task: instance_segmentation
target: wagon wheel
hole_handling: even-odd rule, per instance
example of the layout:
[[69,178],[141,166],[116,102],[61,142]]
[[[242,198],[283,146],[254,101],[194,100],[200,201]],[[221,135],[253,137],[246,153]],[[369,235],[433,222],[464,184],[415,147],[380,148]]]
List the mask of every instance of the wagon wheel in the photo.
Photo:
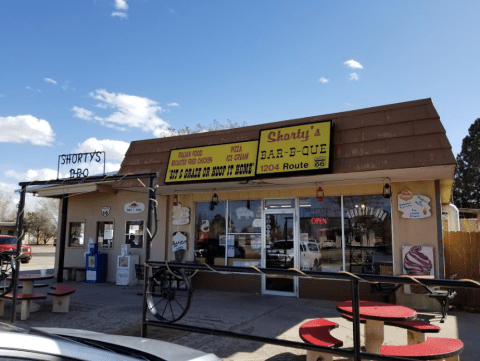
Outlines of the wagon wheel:
[[14,283],[15,273],[15,261],[10,255],[0,254],[0,297],[1,297],[8,293],[12,291]]
[[364,249],[360,249],[356,248],[358,249],[351,250],[350,257],[351,261],[356,264],[358,265],[362,265],[366,262],[367,258],[367,254]]
[[164,268],[159,269],[149,280],[147,287],[147,303],[148,309],[153,315],[156,318],[162,322],[171,323],[179,320],[187,313],[190,306],[192,295],[192,289],[188,278],[181,269],[170,267],[170,269]]

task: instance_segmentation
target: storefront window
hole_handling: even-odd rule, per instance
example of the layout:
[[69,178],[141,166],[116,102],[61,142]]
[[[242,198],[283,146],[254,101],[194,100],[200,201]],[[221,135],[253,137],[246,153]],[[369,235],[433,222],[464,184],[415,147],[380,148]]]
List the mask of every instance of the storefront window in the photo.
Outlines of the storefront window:
[[260,265],[261,249],[261,200],[246,200],[243,201],[219,202],[212,211],[209,201],[196,203],[195,215],[195,258],[197,262],[210,264],[235,266]]
[[337,272],[341,270],[343,266],[342,243],[341,212],[341,197],[326,197],[323,201],[319,201],[315,198],[300,198],[300,266],[302,270],[310,270],[328,272]]
[[[345,270],[357,273],[387,274],[393,271],[391,220],[391,211],[390,200],[380,195],[328,197],[321,201],[314,198],[299,198],[299,225],[300,231],[299,246],[300,258],[299,267],[303,270],[312,270],[326,272],[339,272],[345,262]],[[261,257],[262,204],[259,200],[219,202],[212,211],[210,202],[196,202],[195,217],[195,258],[197,262],[215,265],[241,266],[260,265]],[[291,239],[292,246],[286,244],[285,249],[293,251],[293,227],[292,234],[283,234],[285,226],[279,227],[272,223],[270,233],[267,232],[267,246],[274,247],[267,250],[267,257],[277,245],[274,241]],[[295,208],[295,199],[265,200],[265,209],[269,210]],[[343,228],[344,239],[342,235],[342,198],[343,200]],[[269,217],[281,217],[277,215],[268,215],[265,221],[269,222]]]
[[260,266],[261,250],[261,200],[248,200],[246,201],[236,201],[228,202],[228,236],[230,243],[227,247],[227,266],[239,266],[244,267],[249,265]]
[[346,269],[353,272],[383,274],[392,274],[393,270],[392,243],[391,220],[391,209],[390,200],[380,195],[371,195],[369,196],[347,196],[343,198],[344,204],[344,217],[346,246]]
[[225,255],[225,243],[220,246],[220,236],[226,235],[226,222],[225,218],[226,210],[226,202],[220,202],[211,209],[210,202],[197,202],[195,208],[195,258],[198,263],[217,264],[224,265]]
[[97,222],[97,239],[98,247],[101,248],[113,248],[113,222],[109,221],[110,222]]
[[315,198],[300,198],[300,267],[304,270],[316,270],[326,272],[337,272],[343,269],[343,260],[345,259],[346,271],[362,273],[388,274],[393,271],[391,220],[391,211],[390,200],[385,198],[381,195],[369,195],[365,196],[343,196],[344,218],[345,254],[342,248],[342,230],[341,197],[326,197],[323,201],[319,201]]
[[144,220],[137,220],[135,221],[126,221],[126,230],[125,243],[130,245],[132,249],[133,248],[142,248],[143,244],[144,232]]
[[84,243],[84,239],[85,223],[83,222],[70,222],[69,235],[69,241],[68,243],[70,247],[83,247]]

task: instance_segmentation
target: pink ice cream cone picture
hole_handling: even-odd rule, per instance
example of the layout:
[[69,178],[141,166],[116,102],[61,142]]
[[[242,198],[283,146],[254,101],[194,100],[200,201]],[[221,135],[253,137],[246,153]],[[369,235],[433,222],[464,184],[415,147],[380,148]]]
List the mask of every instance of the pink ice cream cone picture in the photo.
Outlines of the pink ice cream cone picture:
[[433,247],[411,246],[404,246],[402,250],[403,255],[404,273],[414,275],[429,275],[433,274]]

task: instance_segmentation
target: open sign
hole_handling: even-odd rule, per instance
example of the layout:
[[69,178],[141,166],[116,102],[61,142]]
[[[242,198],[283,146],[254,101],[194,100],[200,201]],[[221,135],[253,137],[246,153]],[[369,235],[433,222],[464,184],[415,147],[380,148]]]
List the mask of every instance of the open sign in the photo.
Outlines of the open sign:
[[322,217],[319,217],[315,218],[311,218],[311,224],[315,225],[316,224],[327,224],[327,219]]

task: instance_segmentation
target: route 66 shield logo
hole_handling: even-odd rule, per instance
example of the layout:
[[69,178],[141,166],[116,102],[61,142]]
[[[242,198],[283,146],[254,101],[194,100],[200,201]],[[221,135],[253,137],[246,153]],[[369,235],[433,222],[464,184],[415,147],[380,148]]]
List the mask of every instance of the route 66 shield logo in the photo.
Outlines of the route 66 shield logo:
[[101,212],[103,216],[107,217],[110,213],[110,211],[111,207],[107,206],[105,206],[101,208]]

